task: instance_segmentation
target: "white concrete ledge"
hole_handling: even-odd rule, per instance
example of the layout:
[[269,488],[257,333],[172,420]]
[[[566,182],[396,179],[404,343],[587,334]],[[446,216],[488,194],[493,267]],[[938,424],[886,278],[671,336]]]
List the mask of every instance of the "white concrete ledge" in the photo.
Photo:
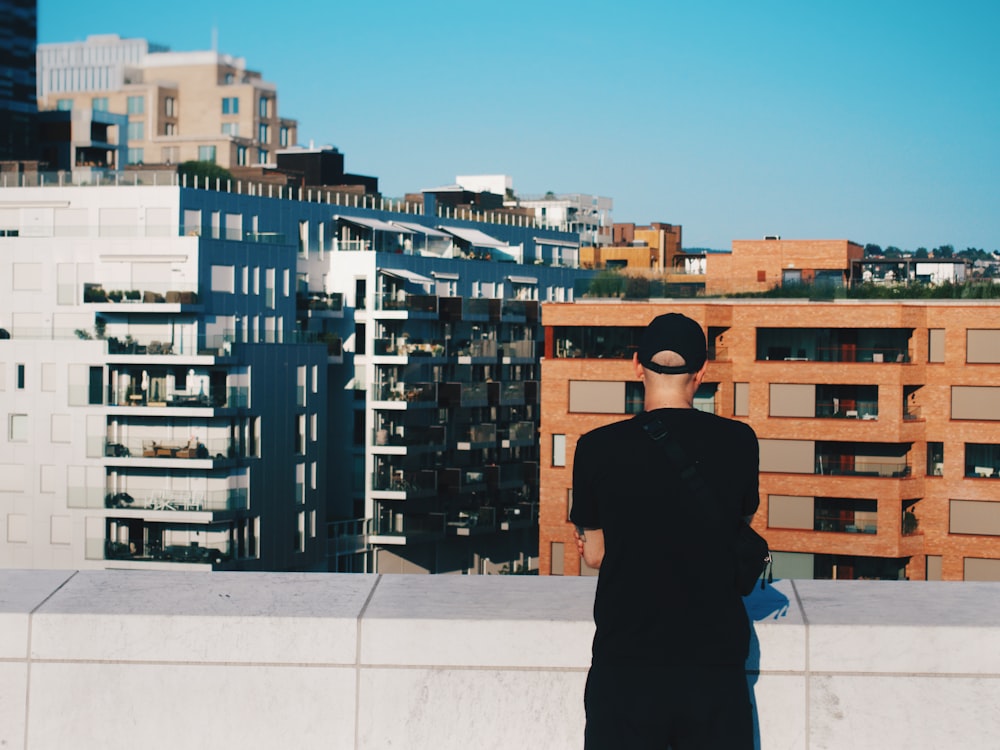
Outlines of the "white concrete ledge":
[[[146,750],[190,748],[361,748],[368,750],[387,748],[581,748],[583,723],[582,695],[589,659],[594,578],[570,578],[148,572],[140,571],[6,571],[0,571],[0,747],[29,749],[140,746]],[[955,583],[782,581],[746,600],[755,626],[748,674],[757,707],[760,748],[878,748],[996,748],[1000,724],[1000,584]]]

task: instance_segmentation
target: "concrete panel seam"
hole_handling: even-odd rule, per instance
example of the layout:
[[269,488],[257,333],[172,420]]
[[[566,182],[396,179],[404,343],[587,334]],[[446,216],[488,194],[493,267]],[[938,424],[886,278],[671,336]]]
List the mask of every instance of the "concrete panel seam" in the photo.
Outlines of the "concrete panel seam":
[[362,622],[366,612],[384,575],[379,573],[357,617],[356,632],[355,677],[354,746],[356,750],[359,746],[360,713],[361,693],[361,659],[362,637]]

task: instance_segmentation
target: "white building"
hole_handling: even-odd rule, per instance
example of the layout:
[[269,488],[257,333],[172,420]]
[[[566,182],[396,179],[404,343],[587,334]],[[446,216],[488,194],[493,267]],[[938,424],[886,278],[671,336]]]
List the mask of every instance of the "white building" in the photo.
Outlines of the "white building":
[[536,219],[542,228],[575,233],[579,235],[581,245],[600,246],[611,245],[613,238],[612,223],[613,202],[612,198],[581,194],[564,194],[556,195],[549,193],[542,196],[521,198],[518,202],[520,206],[532,208],[535,212]]
[[0,415],[0,566],[54,568],[192,566],[204,569],[315,569],[325,566],[325,456],[327,351],[324,346],[291,343],[295,320],[295,253],[252,232],[261,203],[218,202],[219,194],[174,187],[54,187],[0,189],[0,319]]

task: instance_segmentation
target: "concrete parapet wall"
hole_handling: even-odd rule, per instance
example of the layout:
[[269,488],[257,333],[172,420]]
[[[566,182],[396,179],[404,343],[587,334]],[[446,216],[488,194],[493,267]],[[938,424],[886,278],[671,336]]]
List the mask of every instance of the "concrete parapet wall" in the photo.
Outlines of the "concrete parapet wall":
[[[589,660],[595,578],[291,574],[0,570],[0,747],[29,749],[140,746],[146,750],[188,748],[567,748],[582,748],[584,686]],[[994,748],[1000,733],[1000,583],[781,581],[747,599],[755,631],[748,671],[757,709],[760,748]]]

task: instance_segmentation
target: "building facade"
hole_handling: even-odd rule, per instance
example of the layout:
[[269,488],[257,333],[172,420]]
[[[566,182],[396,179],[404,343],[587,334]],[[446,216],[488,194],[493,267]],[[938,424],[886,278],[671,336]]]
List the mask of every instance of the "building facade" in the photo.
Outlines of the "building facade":
[[31,161],[37,159],[35,132],[35,116],[37,112],[35,85],[35,51],[37,39],[37,0],[0,0],[0,16],[4,19],[0,27],[0,68],[3,72],[3,84],[0,88],[0,161]]
[[180,187],[171,173],[128,172],[119,186],[5,187],[0,212],[0,285],[12,291],[0,299],[0,405],[4,428],[0,448],[0,566],[55,568],[190,566],[203,569],[483,572],[537,569],[538,362],[541,353],[540,302],[572,300],[575,281],[590,273],[553,262],[576,237],[537,229],[529,221],[493,223],[425,215],[419,205],[384,202],[363,208],[357,196],[243,183],[241,193]]
[[80,42],[39,45],[37,56],[38,104],[40,109],[91,109],[127,115],[127,164],[176,164],[193,160],[214,162],[226,168],[272,165],[276,162],[275,152],[297,144],[297,122],[279,115],[277,87],[247,67],[245,59],[210,51],[172,52],[141,39],[121,39],[115,35],[101,35]]
[[761,441],[760,507],[752,524],[769,540],[775,557],[774,574],[784,578],[899,578],[941,580],[1000,580],[1000,386],[1000,309],[992,300],[837,301],[704,299],[649,302],[591,301],[544,306],[545,357],[542,363],[542,424],[540,462],[540,566],[542,574],[587,574],[575,550],[568,514],[572,499],[572,460],[577,438],[587,430],[642,410],[641,385],[635,380],[630,359],[643,326],[656,315],[673,310],[696,319],[708,333],[709,369],[694,406],[750,423]]

